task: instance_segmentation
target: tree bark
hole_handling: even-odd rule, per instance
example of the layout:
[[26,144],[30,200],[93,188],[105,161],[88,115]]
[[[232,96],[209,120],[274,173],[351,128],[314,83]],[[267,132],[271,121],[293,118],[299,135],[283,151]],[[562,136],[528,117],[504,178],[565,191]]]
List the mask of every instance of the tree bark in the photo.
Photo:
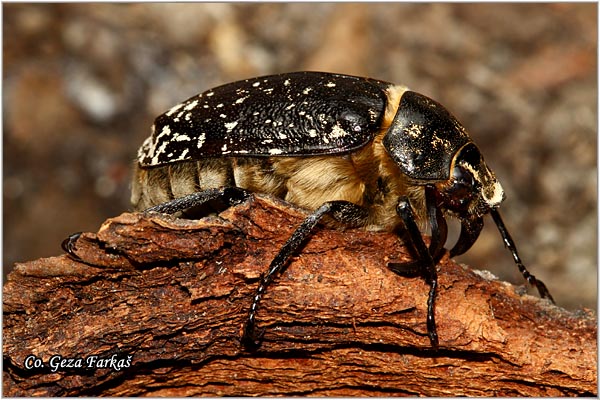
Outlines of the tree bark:
[[265,328],[264,341],[256,351],[246,351],[240,344],[241,332],[259,277],[306,214],[277,200],[258,196],[215,217],[189,220],[154,214],[126,213],[105,222],[97,233],[83,233],[74,244],[78,260],[65,255],[18,264],[4,286],[4,396],[140,396],[303,395],[328,396],[418,395],[427,396],[530,396],[597,395],[597,318],[588,311],[569,312],[536,297],[520,294],[518,289],[486,273],[461,266],[444,257],[439,264],[439,288],[435,311],[441,348],[431,349],[425,326],[428,285],[420,278],[400,277],[385,267],[388,262],[404,262],[412,259],[395,234],[320,228],[268,289],[257,315],[258,329]]

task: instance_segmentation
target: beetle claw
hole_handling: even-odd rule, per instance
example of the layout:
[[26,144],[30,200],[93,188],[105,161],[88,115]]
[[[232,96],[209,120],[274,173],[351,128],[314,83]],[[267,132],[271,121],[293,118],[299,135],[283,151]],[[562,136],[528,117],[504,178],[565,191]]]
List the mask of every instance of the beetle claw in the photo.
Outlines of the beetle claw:
[[75,244],[78,238],[81,236],[82,232],[77,232],[70,235],[65,239],[63,241],[61,244],[62,249],[73,258],[80,261],[80,257],[75,253],[76,249]]
[[266,329],[265,327],[257,332],[254,324],[247,323],[244,328],[244,332],[242,336],[241,342],[246,349],[250,351],[255,351],[259,348],[262,343]]

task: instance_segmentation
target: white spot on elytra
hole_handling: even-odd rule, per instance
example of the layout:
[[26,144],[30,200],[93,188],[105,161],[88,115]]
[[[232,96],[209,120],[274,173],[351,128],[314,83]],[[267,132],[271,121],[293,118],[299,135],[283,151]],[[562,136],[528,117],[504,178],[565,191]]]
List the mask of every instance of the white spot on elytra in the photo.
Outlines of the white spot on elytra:
[[348,135],[348,132],[343,129],[339,126],[338,125],[334,125],[330,134],[330,135],[332,138],[336,138],[343,137]]
[[151,165],[155,165],[159,163],[159,159],[160,155],[164,153],[167,145],[168,145],[169,142],[167,141],[163,141],[157,151],[155,152],[151,162]]
[[189,149],[185,148],[187,149],[184,149],[180,156],[176,159],[173,161],[178,161],[185,160],[188,153],[189,153]]
[[289,79],[286,79],[284,82],[284,86],[289,86],[291,83]]
[[246,97],[242,97],[236,100],[235,103],[236,104],[240,104],[248,98],[250,96],[244,96]]
[[157,135],[156,140],[158,143],[163,136],[168,136],[171,134],[171,130],[169,126],[170,125],[164,125],[162,129],[158,136]]
[[224,124],[226,129],[229,131],[233,130],[238,124],[238,121],[234,121],[234,122]]
[[185,105],[184,110],[189,111],[195,108],[198,104],[199,103],[198,100],[195,100],[191,102],[186,106]]
[[302,93],[306,95],[308,95],[310,91],[314,90],[313,89],[312,87],[308,87],[304,89]]
[[227,115],[223,114],[218,115],[222,118],[227,118]]
[[[143,163],[148,163],[148,161],[144,161],[153,154],[155,149],[156,143],[153,139],[153,135],[152,135],[145,139],[145,140],[142,145],[138,151],[138,158],[139,160],[145,162]],[[154,133],[154,125],[152,128],[152,132]]]
[[310,137],[317,137],[317,131],[314,129],[309,129],[308,132]]
[[335,87],[336,85],[336,84],[332,82],[328,82],[328,83],[324,85],[327,87]]
[[173,137],[173,140],[176,141],[190,141],[191,139],[190,137],[184,134],[180,134],[176,133]]
[[209,97],[213,96],[214,94],[215,93],[211,91],[211,92],[206,93],[206,96]]
[[200,148],[202,147],[205,142],[206,139],[206,135],[203,131],[199,136],[198,138],[197,147]]
[[284,152],[280,149],[270,149],[269,152],[269,154],[274,155],[278,155],[283,153]]
[[227,151],[227,144],[224,144],[221,149],[222,152],[223,150],[223,152]]
[[176,105],[169,110],[165,113],[168,116],[170,116],[182,107],[183,107],[184,103],[179,103],[181,104]]
[[260,82],[256,82],[252,84],[253,87],[257,87],[260,86]]

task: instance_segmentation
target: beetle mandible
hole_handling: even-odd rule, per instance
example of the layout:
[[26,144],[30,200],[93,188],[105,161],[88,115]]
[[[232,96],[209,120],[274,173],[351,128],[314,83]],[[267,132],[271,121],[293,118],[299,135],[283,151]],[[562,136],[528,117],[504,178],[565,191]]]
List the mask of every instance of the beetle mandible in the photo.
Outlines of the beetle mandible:
[[[152,131],[139,150],[133,179],[132,202],[136,209],[173,213],[219,198],[232,205],[246,198],[252,191],[274,195],[312,212],[287,241],[262,277],[250,308],[242,340],[247,347],[259,346],[260,336],[255,330],[257,310],[262,296],[275,277],[325,216],[325,222],[377,231],[392,231],[399,227],[407,231],[407,244],[416,260],[407,264],[389,263],[388,268],[401,275],[421,275],[430,286],[428,301],[427,330],[431,345],[438,348],[434,308],[437,286],[436,265],[446,251],[447,217],[457,218],[461,224],[459,239],[450,251],[450,257],[465,253],[477,239],[483,226],[483,216],[490,213],[524,278],[539,291],[540,295],[553,301],[545,285],[526,270],[497,209],[506,195],[463,126],[439,103],[406,87],[368,78],[320,72],[295,72],[249,79],[220,86],[193,97],[156,118]],[[431,227],[431,242],[426,246],[419,228],[426,221]]]

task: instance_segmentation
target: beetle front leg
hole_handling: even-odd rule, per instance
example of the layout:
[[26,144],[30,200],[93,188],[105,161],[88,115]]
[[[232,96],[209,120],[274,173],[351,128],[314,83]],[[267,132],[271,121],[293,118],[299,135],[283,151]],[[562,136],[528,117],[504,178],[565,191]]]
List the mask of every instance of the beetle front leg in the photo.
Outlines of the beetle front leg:
[[325,203],[307,217],[286,242],[272,261],[267,272],[261,276],[260,282],[253,299],[244,329],[242,340],[243,345],[248,349],[253,350],[257,348],[261,343],[264,330],[256,332],[256,316],[259,306],[262,297],[273,280],[275,276],[283,271],[292,255],[296,253],[309,237],[314,230],[318,222],[327,214],[337,221],[342,223],[350,227],[356,227],[364,225],[368,217],[368,212],[364,207],[345,201],[332,201]]
[[[427,185],[425,189],[426,205],[429,224],[431,228],[431,239],[429,247],[429,252],[435,264],[437,264],[446,251],[444,245],[447,239],[448,230],[446,221],[436,200],[435,187],[431,185]],[[405,263],[389,263],[388,266],[391,270],[403,276],[412,277],[422,275],[422,262],[419,260]]]
[[431,185],[425,186],[426,204],[431,230],[431,240],[429,248],[429,252],[433,258],[435,264],[437,264],[445,252],[444,246],[447,239],[448,230],[446,221],[436,200],[435,187]]
[[[438,246],[443,246],[443,242],[441,237],[434,240],[438,243],[430,249],[426,246],[421,233],[416,222],[414,213],[411,205],[407,197],[402,197],[399,201],[396,209],[398,214],[402,219],[409,236],[408,243],[412,248],[417,257],[417,262],[408,264],[413,273],[418,268],[430,287],[428,298],[427,317],[427,329],[430,342],[433,348],[438,349],[438,338],[435,320],[435,312],[434,308],[438,282],[437,277],[436,263],[434,260],[435,254],[432,255],[431,250],[437,251]],[[387,265],[391,270],[401,275],[406,275],[405,264],[397,264],[391,263]],[[438,210],[434,214],[430,215],[430,219],[435,218],[439,223]],[[445,230],[446,225],[444,220],[442,224],[442,230]],[[434,210],[428,207],[430,213]],[[439,233],[431,232],[435,235],[439,235]],[[445,232],[441,234],[445,237]]]

